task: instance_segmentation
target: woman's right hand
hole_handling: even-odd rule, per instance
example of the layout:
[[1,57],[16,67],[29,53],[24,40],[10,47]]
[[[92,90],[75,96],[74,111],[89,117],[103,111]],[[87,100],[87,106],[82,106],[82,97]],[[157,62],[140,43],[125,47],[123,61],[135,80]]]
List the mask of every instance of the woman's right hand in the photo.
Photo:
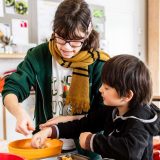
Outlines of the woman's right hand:
[[15,127],[16,132],[20,133],[26,136],[30,134],[30,132],[34,131],[35,129],[31,120],[29,116],[25,111],[24,113],[16,117],[17,120],[16,125],[16,129]]
[[18,102],[18,100],[17,96],[11,93],[11,94],[6,95],[4,98],[4,105],[11,114],[15,117],[17,121],[16,124],[16,129],[15,127],[16,132],[20,133],[26,136],[26,135],[30,134],[31,131],[35,130],[29,115],[28,114],[21,105],[22,104]]

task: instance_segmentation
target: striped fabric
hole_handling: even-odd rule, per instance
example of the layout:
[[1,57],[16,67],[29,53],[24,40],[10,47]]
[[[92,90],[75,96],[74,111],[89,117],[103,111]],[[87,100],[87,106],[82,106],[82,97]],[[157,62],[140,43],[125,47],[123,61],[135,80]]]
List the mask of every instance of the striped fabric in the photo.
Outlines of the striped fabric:
[[75,114],[79,114],[83,112],[87,112],[88,111],[90,107],[89,92],[89,79],[88,66],[95,62],[98,59],[103,61],[107,61],[109,59],[109,55],[105,53],[102,51],[93,51],[93,49],[92,49],[89,51],[80,51],[78,54],[71,58],[63,58],[54,41],[55,40],[50,40],[49,43],[49,49],[52,55],[61,66],[68,68],[72,68],[73,70],[72,80],[68,95],[67,96],[65,104],[71,104],[72,108],[72,113]]

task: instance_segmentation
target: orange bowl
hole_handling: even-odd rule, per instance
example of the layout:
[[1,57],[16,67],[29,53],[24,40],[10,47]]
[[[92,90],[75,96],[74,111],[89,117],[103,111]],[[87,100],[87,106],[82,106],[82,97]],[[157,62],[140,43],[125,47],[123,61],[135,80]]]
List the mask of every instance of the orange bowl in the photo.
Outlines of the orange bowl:
[[45,145],[46,147],[41,149],[37,149],[32,147],[31,144],[31,139],[21,139],[23,140],[18,140],[11,142],[8,144],[8,148],[9,152],[26,158],[27,159],[33,159],[44,158],[53,156],[57,155],[61,153],[62,149],[63,142],[57,139],[47,139],[45,143]]
[[160,144],[155,144],[153,147],[153,149],[158,150],[160,151]]
[[153,159],[156,160],[160,160],[160,144],[158,143],[154,145],[153,148]]

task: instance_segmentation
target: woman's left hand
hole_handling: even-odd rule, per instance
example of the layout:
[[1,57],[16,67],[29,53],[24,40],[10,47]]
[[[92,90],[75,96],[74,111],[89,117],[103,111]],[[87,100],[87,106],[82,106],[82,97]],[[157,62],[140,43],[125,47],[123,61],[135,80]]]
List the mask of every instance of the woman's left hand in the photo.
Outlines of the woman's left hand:
[[41,148],[45,147],[45,142],[48,137],[51,137],[52,132],[52,128],[50,127],[48,127],[38,132],[34,135],[33,136],[31,142],[31,146],[35,148]]
[[44,129],[46,127],[50,127],[54,125],[58,125],[56,124],[63,122],[64,123],[69,121],[78,120],[82,118],[83,117],[85,116],[83,115],[77,115],[73,116],[59,116],[52,118],[45,123],[44,124],[40,124],[39,128],[40,126],[40,129]]

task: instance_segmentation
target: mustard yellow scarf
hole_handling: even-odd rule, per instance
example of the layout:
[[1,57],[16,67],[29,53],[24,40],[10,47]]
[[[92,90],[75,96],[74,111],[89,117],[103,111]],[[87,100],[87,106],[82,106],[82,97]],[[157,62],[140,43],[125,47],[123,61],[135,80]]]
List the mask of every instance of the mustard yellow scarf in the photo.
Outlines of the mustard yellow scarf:
[[78,53],[78,54],[71,58],[63,58],[54,41],[55,40],[50,40],[49,43],[49,49],[52,55],[61,66],[68,68],[73,68],[73,72],[71,84],[68,95],[67,94],[65,105],[70,104],[72,107],[72,113],[75,114],[79,114],[83,112],[88,112],[89,108],[90,108],[89,91],[89,79],[88,66],[93,63],[98,59],[105,61],[106,61],[109,59],[109,55],[105,53],[102,51],[91,51],[94,49],[92,49],[89,51],[82,51]]

